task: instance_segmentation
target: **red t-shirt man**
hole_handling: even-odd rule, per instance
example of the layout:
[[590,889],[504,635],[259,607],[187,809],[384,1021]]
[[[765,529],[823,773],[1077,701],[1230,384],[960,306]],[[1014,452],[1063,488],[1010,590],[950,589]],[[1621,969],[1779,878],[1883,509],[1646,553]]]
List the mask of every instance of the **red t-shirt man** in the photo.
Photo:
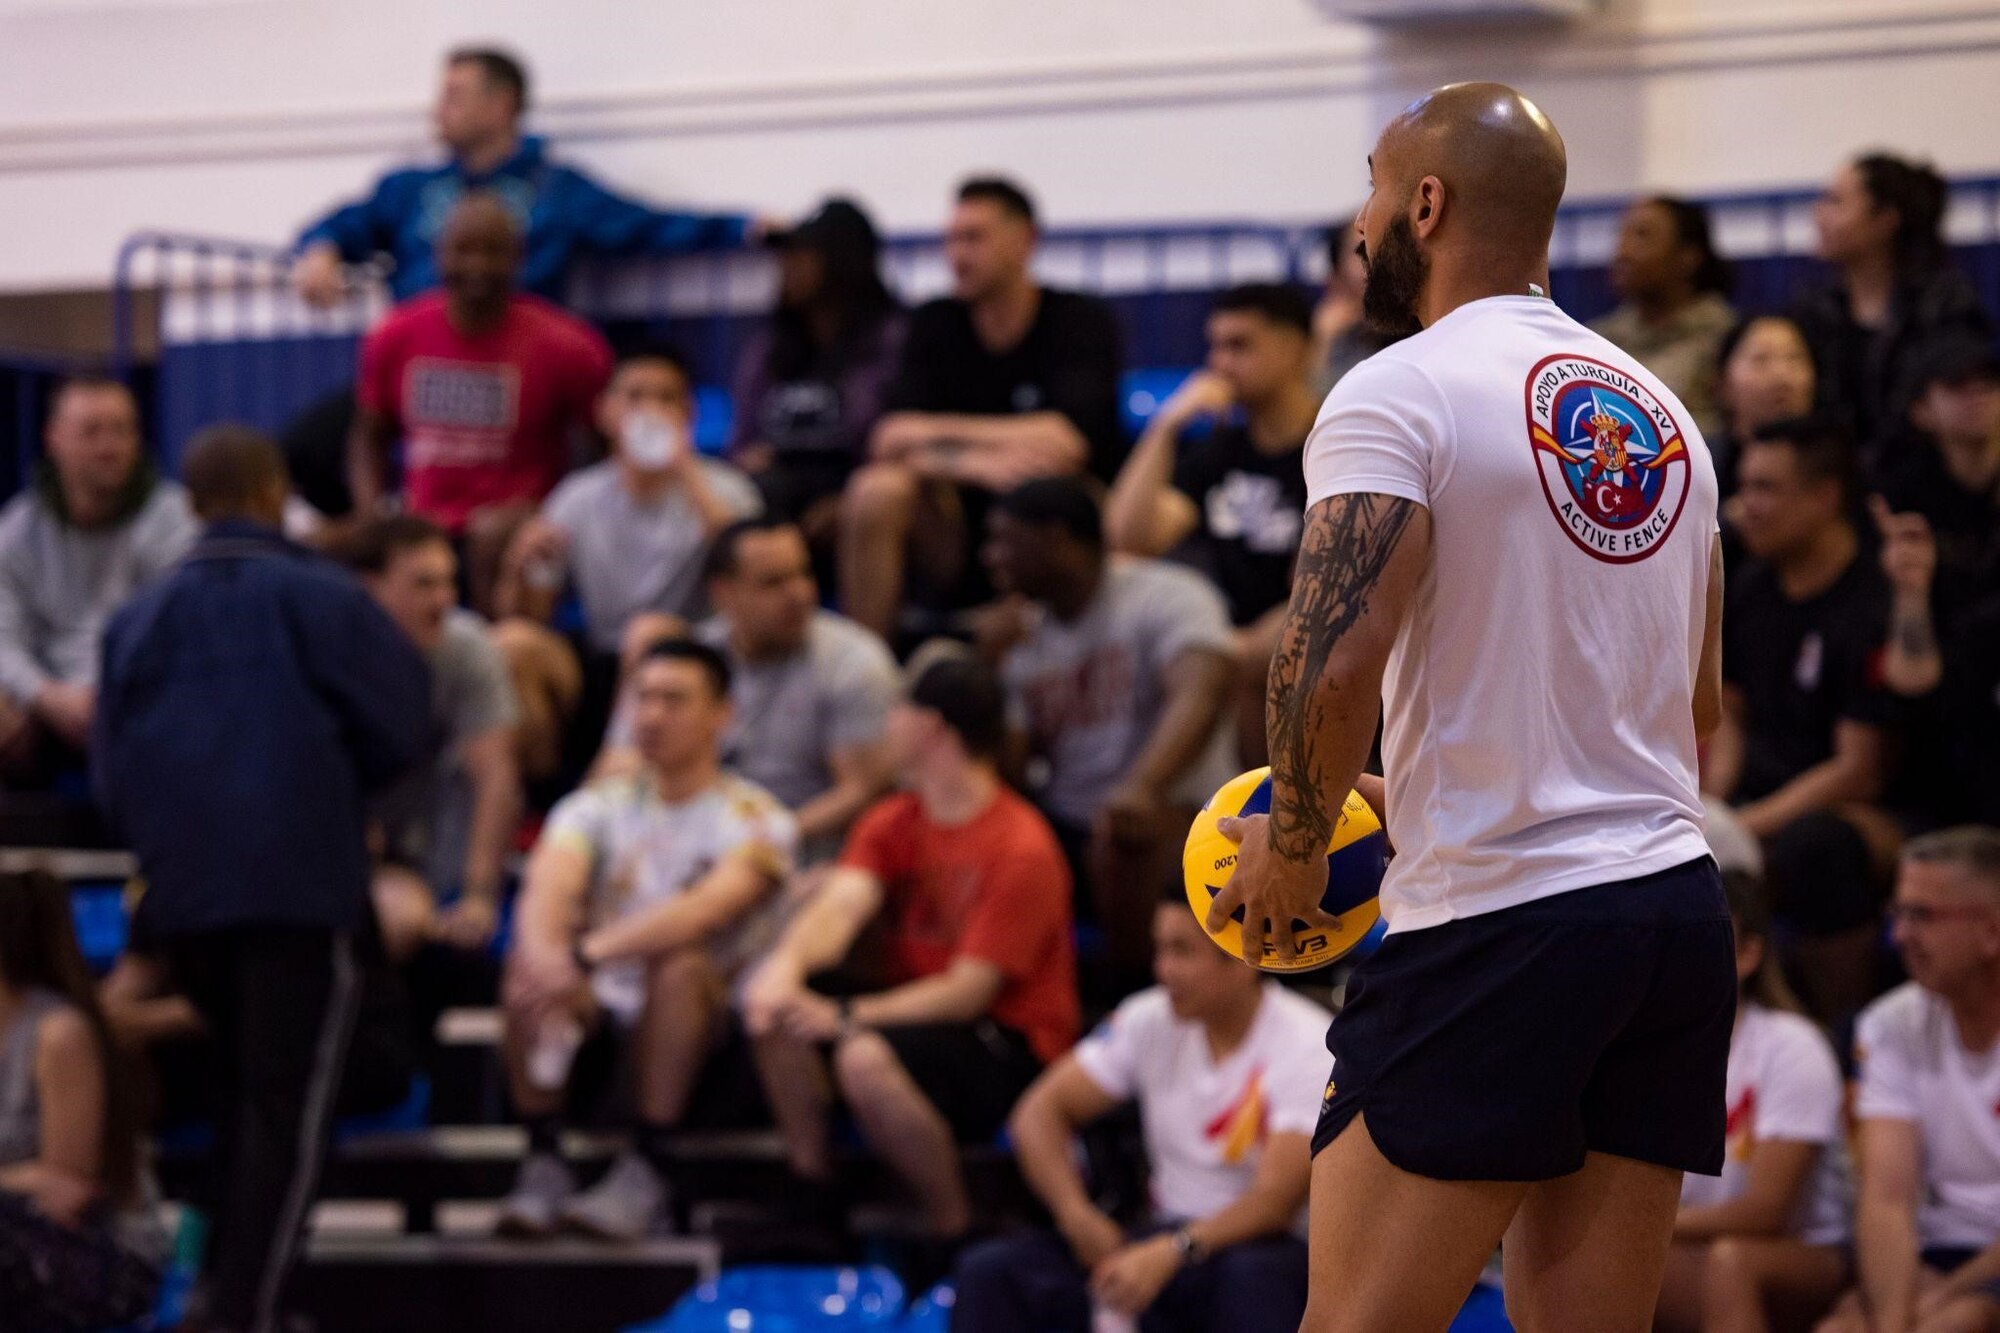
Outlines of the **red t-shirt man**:
[[1003,787],[984,811],[965,825],[945,826],[930,821],[915,793],[894,794],[872,807],[855,823],[840,859],[842,865],[870,874],[883,885],[890,960],[897,984],[942,973],[961,955],[979,959],[999,969],[1005,981],[988,1017],[1024,1036],[1040,1061],[1051,1062],[1075,1043],[1080,1021],[1071,935],[1071,875],[1059,844],[1044,818],[1024,799]]
[[449,319],[444,291],[414,297],[394,309],[363,343],[357,396],[359,408],[388,420],[403,441],[404,500],[408,509],[458,534],[475,511],[498,506],[539,503],[568,470],[571,430],[590,423],[594,404],[610,375],[613,358],[608,344],[593,327],[539,297],[514,293],[501,323],[488,332],[467,336]]

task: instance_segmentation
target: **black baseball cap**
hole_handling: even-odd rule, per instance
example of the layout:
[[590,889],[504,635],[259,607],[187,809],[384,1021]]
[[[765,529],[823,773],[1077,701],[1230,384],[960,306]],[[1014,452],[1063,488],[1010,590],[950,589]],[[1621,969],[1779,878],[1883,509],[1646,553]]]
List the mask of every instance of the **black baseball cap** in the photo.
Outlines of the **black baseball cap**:
[[1922,346],[1912,359],[1917,385],[1926,387],[1933,384],[1962,384],[1977,379],[2000,379],[2000,359],[1991,345],[1972,334],[1956,334],[1938,338]]
[[878,233],[866,213],[852,201],[844,198],[833,198],[825,201],[813,212],[792,227],[767,234],[766,243],[774,248],[804,247],[823,251],[847,248],[876,252],[880,244]]

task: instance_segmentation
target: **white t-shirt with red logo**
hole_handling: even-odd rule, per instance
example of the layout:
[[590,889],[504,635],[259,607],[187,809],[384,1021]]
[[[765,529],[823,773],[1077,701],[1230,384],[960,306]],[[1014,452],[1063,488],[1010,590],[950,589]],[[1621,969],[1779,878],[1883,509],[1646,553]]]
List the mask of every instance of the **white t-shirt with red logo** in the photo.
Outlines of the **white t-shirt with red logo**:
[[1154,1213],[1163,1219],[1204,1218],[1235,1202],[1249,1189],[1269,1133],[1313,1134],[1332,1061],[1323,1041],[1332,1017],[1325,1009],[1272,982],[1265,982],[1258,1012],[1242,1042],[1221,1061],[1215,1060],[1201,1023],[1176,1018],[1165,990],[1155,986],[1129,998],[1073,1049],[1078,1066],[1110,1097],[1137,1101],[1150,1171]]
[[1741,1007],[1730,1046],[1726,1080],[1727,1149],[1720,1177],[1687,1174],[1680,1199],[1682,1208],[1719,1205],[1741,1197],[1749,1185],[1751,1155],[1758,1145],[1775,1141],[1807,1143],[1821,1148],[1786,1234],[1809,1245],[1838,1245],[1846,1242],[1851,1191],[1842,1124],[1843,1090],[1837,1059],[1830,1044],[1810,1020],[1796,1014],[1748,1003]]
[[1705,855],[1692,703],[1703,633],[1718,490],[1707,448],[1681,402],[1639,363],[1538,296],[1502,296],[1471,302],[1350,371],[1327,398],[1305,449],[1308,506],[1345,492],[1396,496],[1428,507],[1434,528],[1431,561],[1387,666],[1383,749],[1394,858],[1380,896],[1393,933],[1664,870]]
[[1917,1219],[1921,1247],[1983,1248],[2000,1236],[2000,1044],[1981,1053],[1965,1050],[1947,1004],[1912,981],[1888,993],[1865,1010],[1858,1021],[1855,1040],[1859,1076],[1855,1111],[1858,1118],[1914,1121],[1921,1141],[1923,1184]]

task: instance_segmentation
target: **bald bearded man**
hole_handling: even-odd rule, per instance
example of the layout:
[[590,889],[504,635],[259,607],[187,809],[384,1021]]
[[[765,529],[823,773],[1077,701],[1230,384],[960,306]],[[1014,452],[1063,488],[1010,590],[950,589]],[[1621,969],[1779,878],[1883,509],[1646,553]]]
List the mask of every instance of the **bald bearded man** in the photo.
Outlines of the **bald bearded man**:
[[1459,84],[1434,91],[1391,122],[1371,155],[1372,193],[1358,221],[1368,267],[1364,310],[1382,328],[1416,333],[1345,376],[1323,407],[1306,449],[1307,525],[1267,704],[1273,812],[1237,823],[1241,864],[1211,913],[1211,928],[1242,906],[1246,957],[1294,955],[1294,919],[1317,923],[1333,823],[1384,715],[1385,814],[1396,853],[1381,891],[1389,937],[1357,970],[1327,1041],[1334,1058],[1314,1151],[1308,1331],[1445,1329],[1503,1235],[1507,1310],[1518,1329],[1644,1330],[1651,1322],[1684,1171],[1719,1172],[1724,1140],[1723,1089],[1736,990],[1729,918],[1702,829],[1695,752],[1720,715],[1720,564],[1713,466],[1686,409],[1656,377],[1549,302],[1547,248],[1567,175],[1563,141],[1539,108],[1500,84]]

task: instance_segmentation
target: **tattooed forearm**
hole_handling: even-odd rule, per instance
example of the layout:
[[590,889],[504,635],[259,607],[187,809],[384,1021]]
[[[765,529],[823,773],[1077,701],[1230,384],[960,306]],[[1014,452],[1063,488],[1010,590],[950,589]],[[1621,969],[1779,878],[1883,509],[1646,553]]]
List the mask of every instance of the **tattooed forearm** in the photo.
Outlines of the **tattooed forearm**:
[[1326,676],[1336,646],[1366,611],[1369,598],[1418,507],[1408,500],[1359,492],[1334,498],[1309,513],[1295,572],[1289,608],[1269,676],[1266,724],[1274,785],[1269,835],[1272,847],[1287,858],[1304,861],[1324,854],[1346,792],[1327,790],[1338,761],[1332,750],[1340,720],[1357,708],[1365,712],[1370,733],[1379,698],[1343,698]]

